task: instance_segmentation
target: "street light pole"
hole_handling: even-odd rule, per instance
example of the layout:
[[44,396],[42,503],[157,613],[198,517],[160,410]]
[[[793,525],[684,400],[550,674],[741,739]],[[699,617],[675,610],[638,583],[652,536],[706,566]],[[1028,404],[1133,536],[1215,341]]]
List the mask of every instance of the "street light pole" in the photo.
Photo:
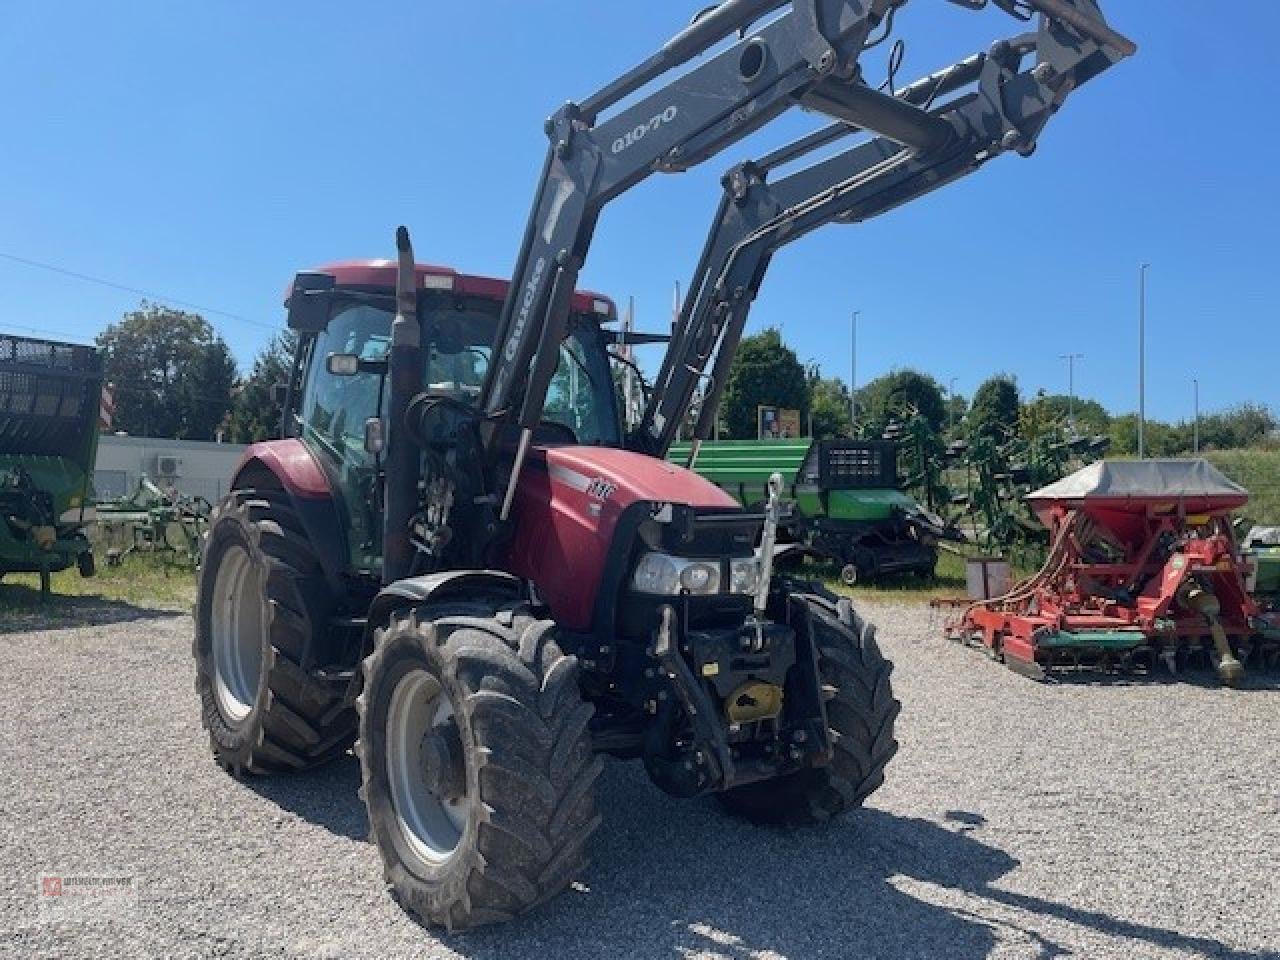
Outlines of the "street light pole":
[[1197,456],[1200,451],[1200,415],[1199,392],[1199,382],[1197,377],[1193,382],[1194,423],[1193,428],[1193,451]]
[[1068,415],[1068,423],[1073,435],[1075,434],[1074,407],[1075,394],[1074,385],[1074,366],[1076,361],[1084,359],[1085,355],[1080,353],[1068,353],[1060,356],[1060,359],[1066,360],[1068,364],[1069,376]]
[[1150,267],[1150,263],[1141,263],[1140,268],[1140,299],[1139,322],[1139,408],[1138,431],[1138,459],[1145,459],[1145,338],[1146,314],[1146,286],[1147,272]]
[[857,410],[857,401],[856,397],[857,385],[857,325],[861,310],[853,310],[851,320],[851,368],[850,397],[851,431],[856,430]]

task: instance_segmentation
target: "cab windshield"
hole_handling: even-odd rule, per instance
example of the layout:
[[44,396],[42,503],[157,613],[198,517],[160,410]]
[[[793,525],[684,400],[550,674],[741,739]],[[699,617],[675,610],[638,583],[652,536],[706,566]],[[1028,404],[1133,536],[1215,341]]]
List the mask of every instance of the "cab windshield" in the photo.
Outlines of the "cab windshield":
[[[303,428],[309,435],[338,451],[363,443],[364,421],[378,414],[386,387],[378,373],[362,373],[351,376],[333,376],[325,369],[324,358],[330,354],[354,354],[370,361],[386,358],[392,313],[379,305],[355,303],[338,309],[312,348],[311,374],[302,405]],[[559,363],[548,390],[542,419],[566,428],[580,444],[608,446],[619,444],[616,401],[602,333],[593,319],[573,317],[569,334],[561,345]],[[498,306],[426,307],[423,328],[427,356],[424,381],[428,389],[471,404],[477,403],[488,366],[498,322]]]

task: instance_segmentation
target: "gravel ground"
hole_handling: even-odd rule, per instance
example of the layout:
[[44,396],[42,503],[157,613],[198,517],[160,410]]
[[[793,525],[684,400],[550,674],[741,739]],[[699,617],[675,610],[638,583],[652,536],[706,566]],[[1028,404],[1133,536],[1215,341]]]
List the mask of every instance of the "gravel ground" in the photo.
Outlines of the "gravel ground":
[[[329,957],[833,958],[1280,957],[1279,689],[1273,679],[1237,693],[1216,688],[1208,678],[1036,685],[943,640],[925,607],[874,607],[886,651],[896,662],[902,750],[870,807],[827,829],[785,832],[754,829],[725,818],[712,801],[670,802],[649,785],[636,764],[609,764],[600,789],[605,822],[594,844],[594,864],[581,884],[525,919],[504,927],[449,938],[420,929],[384,894],[357,792],[358,771],[353,758],[301,777],[237,783],[215,768],[198,725],[191,678],[189,617],[120,607],[90,609],[94,625],[19,631],[0,614],[0,934],[3,957]],[[137,900],[118,900],[107,914],[41,912],[35,892],[38,875],[86,873],[136,878]]]

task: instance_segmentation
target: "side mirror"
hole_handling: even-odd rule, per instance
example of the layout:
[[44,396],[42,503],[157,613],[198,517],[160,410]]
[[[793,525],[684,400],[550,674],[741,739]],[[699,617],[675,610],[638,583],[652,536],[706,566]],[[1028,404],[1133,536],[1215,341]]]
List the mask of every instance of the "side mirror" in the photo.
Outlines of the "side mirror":
[[330,353],[326,358],[326,370],[331,376],[355,376],[360,370],[360,357],[355,354]]
[[364,450],[371,455],[380,455],[385,447],[385,437],[383,420],[377,417],[373,417],[366,420],[364,427]]
[[300,272],[295,277],[292,289],[286,303],[288,328],[304,333],[322,333],[327,327],[336,279],[331,274]]
[[363,373],[385,374],[388,366],[386,359],[363,359],[359,355],[346,353],[332,353],[326,356],[326,370],[330,375],[345,377]]

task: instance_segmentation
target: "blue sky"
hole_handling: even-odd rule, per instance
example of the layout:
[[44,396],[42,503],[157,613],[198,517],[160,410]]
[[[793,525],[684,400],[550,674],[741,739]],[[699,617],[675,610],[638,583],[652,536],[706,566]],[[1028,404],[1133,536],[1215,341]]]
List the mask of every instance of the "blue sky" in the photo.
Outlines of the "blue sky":
[[[563,100],[583,97],[648,54],[685,23],[702,3],[623,3],[581,0],[455,4],[404,2],[36,4],[0,1],[1,251],[225,311],[246,320],[209,313],[245,368],[282,318],[281,295],[294,270],[337,258],[390,255],[394,226],[410,225],[420,259],[505,276],[511,267],[545,147],[541,120]],[[1191,379],[1198,376],[1206,409],[1254,400],[1280,408],[1277,241],[1278,135],[1271,117],[1277,4],[1232,4],[1233,17],[1207,16],[1202,5],[1108,0],[1107,15],[1141,45],[1141,53],[1080,91],[1049,127],[1034,158],[1005,157],[959,184],[862,227],[830,227],[779,253],[752,315],[751,330],[778,324],[801,358],[848,377],[850,310],[860,308],[859,380],[910,365],[968,392],[993,371],[1014,372],[1025,390],[1066,391],[1066,352],[1081,352],[1076,388],[1116,411],[1136,409],[1137,264],[1150,260],[1148,413],[1169,420],[1191,416]],[[607,209],[583,277],[587,285],[636,302],[642,324],[655,329],[668,322],[673,285],[691,272],[716,205],[722,170],[817,125],[820,119],[798,113],[686,175],[652,179]],[[140,298],[0,258],[0,328],[31,327],[87,340]],[[997,9],[974,14],[938,0],[913,0],[898,21],[908,45],[902,78],[927,73],[1017,30]],[[864,61],[870,77],[883,75],[883,50]]]

